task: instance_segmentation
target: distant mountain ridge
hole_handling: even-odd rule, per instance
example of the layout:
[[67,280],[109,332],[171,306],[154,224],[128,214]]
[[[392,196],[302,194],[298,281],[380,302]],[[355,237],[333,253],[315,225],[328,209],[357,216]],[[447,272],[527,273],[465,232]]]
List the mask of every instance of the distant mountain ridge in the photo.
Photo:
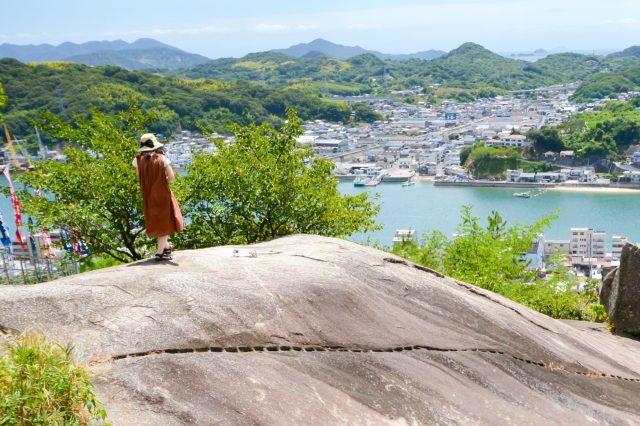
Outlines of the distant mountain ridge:
[[206,62],[210,59],[200,55],[189,53],[177,48],[150,38],[142,38],[130,43],[121,40],[109,41],[94,41],[78,44],[70,42],[66,42],[56,46],[48,44],[28,45],[0,44],[0,58],[5,57],[13,58],[23,62],[35,62],[64,61],[80,63],[93,66],[102,65],[114,65],[129,69],[172,69],[192,67]]
[[337,44],[321,38],[319,38],[307,43],[303,43],[297,44],[285,49],[274,49],[270,51],[298,58],[318,57],[322,55],[344,60],[363,54],[372,54],[380,59],[386,60],[431,59],[444,55],[446,52],[438,50],[431,50],[418,52],[410,54],[389,54],[371,50],[365,49],[359,46],[348,46]]

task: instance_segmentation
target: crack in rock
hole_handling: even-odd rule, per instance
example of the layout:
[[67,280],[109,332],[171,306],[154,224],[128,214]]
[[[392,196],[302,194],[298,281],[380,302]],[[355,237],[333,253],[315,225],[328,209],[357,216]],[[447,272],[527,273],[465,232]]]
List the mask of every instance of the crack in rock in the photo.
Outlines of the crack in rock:
[[244,353],[255,352],[259,353],[298,352],[337,352],[360,353],[396,353],[416,351],[439,352],[473,352],[494,354],[509,357],[519,362],[555,371],[580,375],[590,378],[609,378],[640,383],[640,378],[628,377],[595,371],[577,371],[568,369],[563,365],[532,360],[520,357],[499,349],[483,348],[444,348],[422,345],[411,345],[375,348],[352,348],[335,345],[330,346],[316,345],[295,345],[290,345],[229,346],[210,346],[186,348],[175,348],[137,352],[104,357],[89,361],[89,366],[97,366],[111,361],[115,361],[127,358],[134,358],[165,354],[202,353],[206,352],[219,353]]

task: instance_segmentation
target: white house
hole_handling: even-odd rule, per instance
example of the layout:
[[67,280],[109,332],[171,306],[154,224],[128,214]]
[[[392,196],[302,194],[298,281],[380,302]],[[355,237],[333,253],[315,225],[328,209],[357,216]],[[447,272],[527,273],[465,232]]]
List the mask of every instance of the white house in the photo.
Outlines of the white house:
[[494,146],[517,147],[524,147],[529,145],[529,142],[526,136],[522,135],[515,134],[513,135],[500,135],[500,139],[489,139],[484,142],[485,146]]
[[627,182],[640,184],[640,171],[624,171],[621,180]]

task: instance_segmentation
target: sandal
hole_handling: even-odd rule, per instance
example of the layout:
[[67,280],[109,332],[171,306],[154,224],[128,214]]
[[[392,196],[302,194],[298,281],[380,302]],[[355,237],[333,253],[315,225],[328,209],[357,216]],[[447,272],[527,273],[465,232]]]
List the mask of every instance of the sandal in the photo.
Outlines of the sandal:
[[155,256],[155,260],[157,261],[172,260],[172,256],[169,254],[165,254],[164,252],[162,253],[156,253]]
[[167,247],[164,249],[162,254],[165,256],[171,256],[173,249],[173,244],[169,244],[168,247]]

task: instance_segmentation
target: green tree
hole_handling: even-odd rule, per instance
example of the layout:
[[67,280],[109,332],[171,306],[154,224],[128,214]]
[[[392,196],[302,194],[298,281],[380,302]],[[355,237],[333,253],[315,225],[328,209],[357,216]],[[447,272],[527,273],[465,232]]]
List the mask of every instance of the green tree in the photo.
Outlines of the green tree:
[[227,144],[220,140],[214,141],[216,153],[199,153],[187,169],[187,173],[177,183],[176,192],[184,213],[190,220],[184,232],[175,236],[173,241],[180,246],[196,248],[224,244],[251,243],[294,233],[307,233],[331,236],[342,236],[374,229],[378,207],[364,193],[356,196],[342,195],[338,192],[336,179],[331,176],[333,165],[330,161],[314,157],[308,147],[298,147],[295,138],[301,134],[298,117],[292,109],[287,109],[288,120],[280,131],[267,124],[234,127],[235,142]]
[[554,318],[593,320],[603,321],[604,317],[597,295],[592,287],[577,294],[574,290],[578,281],[559,256],[555,256],[548,262],[547,279],[537,278],[537,271],[528,270],[527,265],[523,260],[523,253],[527,252],[539,233],[555,219],[555,214],[538,220],[532,225],[517,224],[508,226],[506,221],[495,211],[488,217],[486,226],[481,225],[478,217],[473,216],[471,206],[463,206],[461,213],[461,222],[457,229],[457,236],[452,240],[447,239],[441,232],[435,231],[425,235],[420,243],[410,241],[395,245],[393,249],[395,254],[453,277],[495,292]]
[[[2,84],[0,82],[0,110],[2,110],[6,107],[7,97],[4,91]],[[0,112],[0,119],[2,118],[2,114]]]
[[354,121],[359,122],[365,122],[369,123],[373,122],[377,120],[382,120],[382,115],[374,111],[369,105],[362,103],[354,103],[351,108],[354,115]]
[[540,130],[530,130],[527,134],[528,139],[532,142],[533,147],[537,154],[541,155],[548,151],[559,152],[564,149],[565,145],[562,137],[557,128],[551,128],[547,127]]
[[29,190],[23,190],[20,195],[25,213],[37,219],[39,226],[54,229],[61,228],[74,232],[86,242],[93,255],[105,255],[122,262],[142,259],[149,241],[144,232],[144,222],[140,192],[132,162],[138,148],[138,136],[155,118],[142,113],[134,104],[128,110],[112,117],[94,110],[89,119],[77,118],[75,125],[63,121],[49,114],[42,117],[39,127],[53,136],[70,142],[64,152],[67,157],[67,162],[44,161],[37,163],[35,171],[18,175],[17,179],[31,189],[40,189],[47,197],[35,197]]

